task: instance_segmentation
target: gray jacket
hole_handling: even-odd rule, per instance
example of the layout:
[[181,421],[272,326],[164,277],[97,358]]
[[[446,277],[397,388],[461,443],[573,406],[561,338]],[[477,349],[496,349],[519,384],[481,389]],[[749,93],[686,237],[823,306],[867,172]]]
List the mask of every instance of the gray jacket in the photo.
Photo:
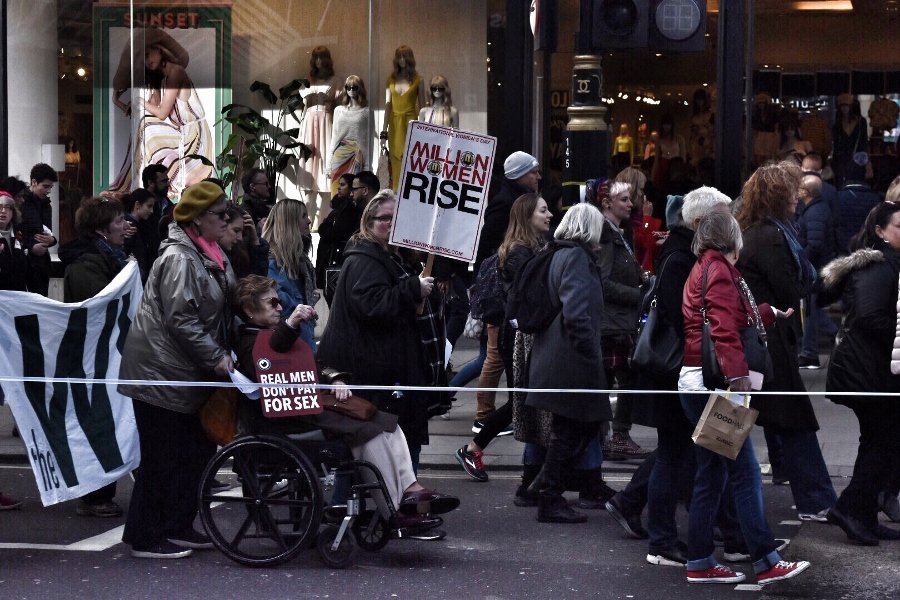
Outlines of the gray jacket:
[[[552,259],[549,274],[549,285],[562,309],[547,329],[535,335],[529,366],[529,388],[606,389],[606,383],[602,360],[601,326],[604,309],[602,286],[599,271],[594,262],[594,256],[582,247],[558,249]],[[612,419],[608,394],[528,393],[525,404],[573,419],[592,422]]]
[[[231,319],[230,294],[237,283],[230,262],[225,259],[225,271],[200,252],[181,227],[174,223],[169,226],[169,237],[161,244],[159,257],[153,264],[138,311],[132,324],[122,353],[121,378],[138,380],[205,381],[222,379],[213,373],[214,368],[229,351],[228,334]],[[122,384],[117,389],[125,395],[179,413],[195,413],[212,390],[207,388],[129,385]]]

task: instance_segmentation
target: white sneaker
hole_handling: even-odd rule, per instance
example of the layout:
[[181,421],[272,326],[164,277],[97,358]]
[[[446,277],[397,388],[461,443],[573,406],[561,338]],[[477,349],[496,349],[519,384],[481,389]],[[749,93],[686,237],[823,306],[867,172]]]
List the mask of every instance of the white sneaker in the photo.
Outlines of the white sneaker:
[[816,513],[798,513],[798,518],[802,521],[812,521],[824,523],[828,522],[827,516],[829,509],[824,509]]

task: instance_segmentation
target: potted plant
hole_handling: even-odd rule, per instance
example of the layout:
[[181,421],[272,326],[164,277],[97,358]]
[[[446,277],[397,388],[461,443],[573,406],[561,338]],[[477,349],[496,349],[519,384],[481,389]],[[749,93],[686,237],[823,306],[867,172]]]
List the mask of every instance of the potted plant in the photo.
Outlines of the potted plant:
[[[304,110],[304,103],[299,90],[310,85],[306,79],[295,79],[279,89],[277,95],[266,82],[254,81],[250,87],[251,93],[259,93],[267,106],[259,111],[247,105],[234,103],[224,106],[220,120],[230,123],[233,129],[224,146],[216,157],[215,164],[206,157],[195,155],[191,156],[214,168],[218,177],[222,179],[226,188],[239,179],[242,171],[255,167],[263,169],[272,185],[270,193],[274,194],[277,188],[279,176],[289,168],[291,157],[302,161],[310,157],[313,151],[311,147],[299,141],[300,125]],[[296,123],[297,127],[287,128],[291,120]],[[265,116],[264,112],[274,116],[274,122]],[[232,189],[232,199],[236,194],[236,190]]]

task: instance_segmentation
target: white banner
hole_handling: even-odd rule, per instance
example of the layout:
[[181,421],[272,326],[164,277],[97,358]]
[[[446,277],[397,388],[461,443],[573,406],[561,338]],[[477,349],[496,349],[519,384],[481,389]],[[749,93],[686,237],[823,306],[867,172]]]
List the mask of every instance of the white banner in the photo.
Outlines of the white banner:
[[[140,464],[139,443],[131,400],[117,392],[115,384],[94,384],[8,380],[1,383],[15,419],[33,469],[44,506],[76,498],[116,481]],[[26,292],[0,291],[0,375],[13,378],[31,377],[105,379],[118,379],[121,358],[120,352],[141,298],[142,288],[137,264],[131,261],[101,293],[81,303],[65,304]]]
[[474,262],[484,217],[496,146],[497,138],[414,121],[409,125],[403,162],[399,180],[397,213],[392,225],[390,243],[468,262]]

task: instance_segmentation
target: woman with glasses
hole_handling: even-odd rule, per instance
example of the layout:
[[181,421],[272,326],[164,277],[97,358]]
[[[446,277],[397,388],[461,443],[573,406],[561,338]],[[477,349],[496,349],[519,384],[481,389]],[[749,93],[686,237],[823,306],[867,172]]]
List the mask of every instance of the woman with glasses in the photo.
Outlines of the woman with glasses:
[[[308,255],[311,248],[310,219],[306,206],[298,200],[286,198],[278,202],[272,209],[263,227],[262,237],[269,245],[268,276],[276,281],[278,285],[277,291],[285,316],[290,315],[296,306],[301,305],[316,306],[319,296],[315,289],[315,271]],[[303,321],[300,327],[300,337],[315,353],[316,349],[314,334],[317,315],[313,314],[313,318]]]
[[0,290],[8,290],[27,291],[28,260],[21,243],[16,237],[16,229],[21,221],[21,214],[12,195],[5,191],[0,191]]
[[418,120],[423,122],[457,129],[459,125],[459,117],[457,109],[453,106],[451,90],[447,79],[442,75],[437,75],[432,78],[427,96],[427,105],[420,110]]
[[[188,187],[173,211],[175,222],[169,225],[168,238],[162,242],[159,257],[154,263],[122,353],[120,376],[124,380],[171,381],[202,381],[225,380],[234,369],[228,339],[231,321],[230,298],[236,282],[232,268],[219,243],[226,230],[226,198],[222,189],[210,181]],[[198,510],[197,491],[203,470],[216,448],[201,429],[198,412],[213,389],[183,386],[120,384],[118,390],[133,399],[135,419],[140,438],[141,464],[136,476],[122,541],[132,546],[131,555],[138,558],[179,558],[190,555],[192,548],[212,548],[209,538],[193,529],[193,522]]]
[[341,176],[354,174],[370,169],[370,138],[369,134],[371,113],[368,103],[366,89],[362,79],[354,74],[346,78],[343,91],[338,99],[338,106],[335,108],[326,171],[330,175],[332,196],[337,194]]
[[[352,373],[358,385],[402,386],[423,386],[442,385],[447,380],[444,368],[445,335],[442,321],[436,315],[440,300],[434,292],[434,277],[420,277],[421,267],[408,261],[389,245],[390,233],[397,203],[392,190],[381,190],[364,209],[359,231],[348,242],[328,321],[320,343],[317,357],[322,363],[339,370]],[[418,466],[418,458],[422,444],[428,444],[428,417],[440,398],[433,392],[409,391],[360,391],[381,410],[398,415],[400,425],[406,436],[414,467]]]

